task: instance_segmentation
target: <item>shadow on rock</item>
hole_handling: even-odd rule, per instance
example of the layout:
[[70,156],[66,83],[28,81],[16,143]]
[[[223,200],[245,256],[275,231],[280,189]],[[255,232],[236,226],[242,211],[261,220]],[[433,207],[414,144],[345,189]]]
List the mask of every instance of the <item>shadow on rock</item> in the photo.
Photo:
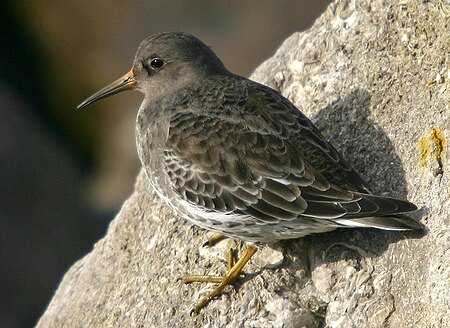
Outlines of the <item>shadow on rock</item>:
[[[394,197],[401,199],[407,199],[406,181],[402,163],[386,133],[370,119],[371,96],[367,91],[356,89],[343,98],[336,101],[320,111],[312,120],[323,134],[343,156],[347,161],[364,179],[375,194]],[[310,237],[310,259],[320,255],[320,262],[336,262],[344,259],[359,262],[362,257],[377,257],[384,253],[389,245],[403,239],[420,238],[426,233],[422,231],[400,232],[385,231],[373,229],[338,229],[333,232],[313,235]],[[288,254],[295,254],[289,242],[283,242],[284,247]],[[418,219],[423,216],[424,210],[412,213],[411,217]]]

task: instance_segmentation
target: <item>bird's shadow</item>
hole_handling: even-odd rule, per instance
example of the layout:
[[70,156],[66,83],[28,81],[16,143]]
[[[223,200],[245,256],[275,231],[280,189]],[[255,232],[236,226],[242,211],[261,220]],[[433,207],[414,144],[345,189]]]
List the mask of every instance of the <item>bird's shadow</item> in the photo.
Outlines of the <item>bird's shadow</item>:
[[[363,178],[374,193],[401,199],[407,199],[407,192],[404,169],[400,158],[387,134],[375,123],[370,119],[371,95],[365,90],[357,89],[319,111],[312,120],[322,133],[344,157],[347,161]],[[359,261],[362,254],[354,249],[362,250],[364,256],[377,257],[384,253],[389,245],[403,239],[418,239],[425,235],[425,231],[396,232],[373,229],[338,229],[332,232],[313,235],[306,240],[310,248],[314,248],[314,253],[323,255],[334,245],[352,245],[350,250],[339,255],[333,254],[321,258],[327,262],[334,262],[344,259],[351,259]],[[282,243],[285,250],[293,255],[297,249],[296,242],[286,241]],[[422,209],[409,215],[417,220],[425,215],[426,209]]]

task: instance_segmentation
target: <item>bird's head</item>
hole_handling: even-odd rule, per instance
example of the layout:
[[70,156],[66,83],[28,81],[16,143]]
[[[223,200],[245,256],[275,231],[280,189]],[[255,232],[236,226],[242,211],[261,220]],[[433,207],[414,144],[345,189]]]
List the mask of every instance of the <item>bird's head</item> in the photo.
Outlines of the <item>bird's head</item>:
[[220,60],[211,49],[198,39],[191,35],[179,32],[167,32],[150,36],[141,43],[136,53],[132,69],[122,77],[95,93],[80,104],[76,109],[81,109],[91,104],[96,101],[122,91],[134,89],[138,90],[145,94],[146,98],[157,98],[171,90],[175,90],[194,81],[199,81],[208,76],[216,74],[226,74],[227,71]]

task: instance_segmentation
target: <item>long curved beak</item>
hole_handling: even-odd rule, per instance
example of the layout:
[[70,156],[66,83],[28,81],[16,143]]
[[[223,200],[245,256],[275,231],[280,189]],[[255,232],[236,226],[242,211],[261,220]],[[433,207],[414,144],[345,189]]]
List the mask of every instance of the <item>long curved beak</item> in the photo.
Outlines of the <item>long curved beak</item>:
[[137,81],[134,77],[133,69],[120,78],[107,86],[103,88],[89,97],[77,106],[77,110],[80,110],[86,107],[96,101],[105,98],[109,96],[123,91],[132,89],[136,88]]

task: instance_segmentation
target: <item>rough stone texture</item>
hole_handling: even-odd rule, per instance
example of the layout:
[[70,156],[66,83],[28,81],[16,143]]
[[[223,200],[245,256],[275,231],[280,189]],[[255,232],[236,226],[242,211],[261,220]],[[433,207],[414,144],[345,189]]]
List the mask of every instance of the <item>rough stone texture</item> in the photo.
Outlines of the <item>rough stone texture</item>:
[[367,180],[375,192],[410,199],[422,208],[416,214],[427,226],[426,233],[388,233],[371,230],[342,230],[283,243],[275,249],[267,247],[258,252],[246,268],[247,276],[237,286],[213,301],[196,317],[189,316],[190,308],[211,286],[181,285],[175,279],[187,273],[222,273],[225,268],[222,254],[236,242],[226,239],[210,250],[200,246],[210,234],[185,223],[149,192],[149,187],[142,173],[138,177],[135,191],[110,226],[106,237],[97,243],[92,252],[75,264],[65,277],[37,327],[220,327],[450,327],[450,262],[448,254],[450,246],[450,188],[446,139],[450,133],[449,83],[450,79],[450,4],[446,1],[359,1],[334,2],[309,31],[292,35],[271,59],[262,64],[252,77],[279,90],[303,110]]

